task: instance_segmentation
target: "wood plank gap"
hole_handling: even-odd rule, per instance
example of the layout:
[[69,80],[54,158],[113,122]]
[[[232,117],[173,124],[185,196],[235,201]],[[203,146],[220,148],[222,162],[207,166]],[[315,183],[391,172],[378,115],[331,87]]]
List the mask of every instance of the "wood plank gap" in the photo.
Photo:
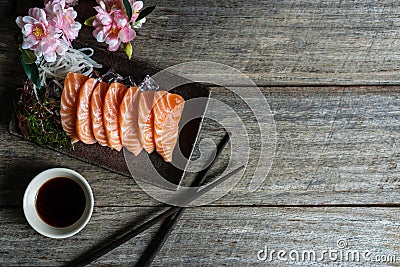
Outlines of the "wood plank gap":
[[[386,203],[384,204],[319,204],[311,205],[313,204],[297,205],[268,205],[264,204],[260,205],[236,205],[238,204],[230,205],[207,205],[196,207],[191,208],[328,208],[347,208],[345,207],[352,208],[400,208],[400,203]],[[143,205],[102,205],[98,206],[95,206],[95,208],[159,208],[161,209],[170,207],[171,206]],[[0,206],[0,209],[23,208],[18,205],[6,205],[4,206]]]

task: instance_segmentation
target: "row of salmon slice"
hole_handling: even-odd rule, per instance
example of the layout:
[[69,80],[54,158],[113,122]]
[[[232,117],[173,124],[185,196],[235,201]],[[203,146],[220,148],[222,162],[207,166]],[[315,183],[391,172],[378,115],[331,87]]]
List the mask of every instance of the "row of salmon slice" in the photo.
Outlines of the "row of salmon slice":
[[185,100],[179,95],[170,93],[166,91],[142,91],[134,86],[128,87],[116,82],[110,84],[76,73],[68,73],[64,83],[64,87],[61,98],[60,112],[62,127],[73,143],[80,141],[86,144],[98,143],[119,151],[124,147],[129,151],[137,155],[144,149],[147,153],[151,153],[155,150],[168,162],[172,161],[172,155],[178,139],[179,129],[178,125],[181,118]]

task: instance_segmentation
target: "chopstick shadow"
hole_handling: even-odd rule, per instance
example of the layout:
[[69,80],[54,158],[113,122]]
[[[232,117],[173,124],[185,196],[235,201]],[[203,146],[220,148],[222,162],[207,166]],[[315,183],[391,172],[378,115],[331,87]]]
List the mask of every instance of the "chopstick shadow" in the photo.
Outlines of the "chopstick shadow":
[[[92,250],[82,254],[71,262],[66,265],[69,266],[82,266],[89,263],[132,238],[134,237],[133,233],[137,234],[133,227],[140,225],[144,227],[140,230],[145,232],[144,225],[147,219],[149,224],[152,219],[156,217],[155,213],[160,214],[159,210],[160,206],[158,207],[145,213],[139,218],[132,221],[126,226],[113,235],[101,241]],[[158,230],[156,236],[152,238],[149,245],[146,247],[145,251],[139,259],[135,266],[149,266],[158,251],[159,251],[173,229],[185,209],[184,207],[176,209],[172,209],[169,211],[176,211],[173,213],[168,213],[170,217],[162,217],[166,219],[161,220],[161,226]],[[227,132],[217,147],[217,151],[216,156],[211,163],[211,164],[201,171],[197,173],[196,178],[193,182],[192,186],[204,185],[210,169],[213,167],[215,162],[218,158],[223,149],[229,140],[229,135]],[[226,165],[225,164],[216,169],[214,175],[217,173],[222,172]],[[214,188],[212,186],[208,188]]]
[[[120,238],[129,231],[136,227],[141,225],[155,217],[163,212],[169,208],[169,206],[163,205],[159,205],[142,213],[139,217],[126,223],[126,225],[122,227],[117,231],[111,235],[103,239],[93,246],[90,250],[82,252],[81,254],[65,265],[66,266],[81,266],[80,262],[85,259],[90,255],[91,255],[98,250],[108,244],[112,243],[116,240]],[[155,227],[157,226],[152,226]]]
[[[149,266],[158,252],[166,241],[169,235],[173,230],[178,221],[186,208],[184,208],[175,213],[163,221],[161,226],[144,251],[135,266],[136,267]],[[225,170],[227,165],[225,161],[222,161],[220,166],[216,167],[212,162],[212,168],[208,170],[204,173],[200,172],[198,173],[193,181],[194,183],[199,182],[199,184],[204,186],[214,181],[216,177],[220,176]],[[225,143],[217,149],[221,152],[227,143]],[[216,160],[218,160],[218,156],[217,154]]]
[[[143,224],[160,214],[167,210],[170,206],[164,204],[160,204],[152,209],[150,209],[142,213],[140,217],[130,221],[126,225],[116,232],[108,237],[100,241],[89,250],[82,253],[70,262],[64,266],[81,266],[80,262],[100,249],[104,247],[108,244],[114,243],[115,241],[119,239],[125,234],[138,226]],[[167,228],[171,221],[171,220],[176,213],[175,213],[161,221],[161,225],[152,227],[159,227],[156,234],[151,240],[145,251],[139,259],[135,266],[141,266],[141,263],[151,251],[151,250],[156,244],[159,240],[157,237],[164,234],[165,229]],[[210,171],[210,175],[213,177],[223,173],[226,167],[225,165],[218,168],[217,167],[214,171]]]
[[146,266],[149,256],[153,253],[153,249],[155,248],[162,238],[166,233],[166,229],[170,226],[172,219],[176,214],[174,213],[173,215],[165,219],[159,229],[146,248],[140,257],[135,265],[135,267],[139,267]]

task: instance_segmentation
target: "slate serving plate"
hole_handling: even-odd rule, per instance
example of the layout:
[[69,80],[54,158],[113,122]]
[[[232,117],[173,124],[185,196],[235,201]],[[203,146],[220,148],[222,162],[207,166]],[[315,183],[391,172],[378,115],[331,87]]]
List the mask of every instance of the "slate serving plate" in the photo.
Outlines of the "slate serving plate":
[[[60,153],[101,167],[123,175],[131,177],[131,175],[125,161],[123,151],[118,152],[107,147],[103,147],[97,144],[87,145],[77,142],[74,150],[61,149],[50,147],[49,148]],[[138,85],[144,79],[146,75],[155,75],[159,70],[145,63],[134,60],[129,60],[112,53],[97,49],[92,57],[104,67],[98,71],[102,74],[106,73],[111,68],[123,76],[131,76]],[[179,147],[182,154],[187,161],[190,157],[194,148],[198,134],[200,130],[203,116],[190,120],[186,125],[180,125],[179,143]],[[156,170],[160,174],[171,183],[178,184],[184,174],[184,169],[176,167],[170,163],[165,162],[162,157],[154,151],[149,157]],[[197,98],[208,98],[210,93],[207,87],[196,83],[191,83],[174,88],[171,92],[179,94],[186,100]],[[22,137],[15,114],[9,123],[9,132],[14,135]],[[142,162],[147,156],[143,150],[137,157],[133,159],[133,165],[140,167]],[[207,101],[199,101],[198,105],[204,115],[205,110],[207,105]],[[189,111],[185,106],[182,117],[184,117]],[[83,45],[78,43],[78,47]]]

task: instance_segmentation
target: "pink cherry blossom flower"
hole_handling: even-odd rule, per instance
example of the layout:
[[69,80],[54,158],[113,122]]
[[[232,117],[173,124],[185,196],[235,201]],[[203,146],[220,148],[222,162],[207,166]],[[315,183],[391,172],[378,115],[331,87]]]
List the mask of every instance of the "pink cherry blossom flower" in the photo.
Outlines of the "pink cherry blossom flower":
[[116,11],[120,11],[124,10],[124,6],[121,0],[97,0],[97,3],[101,6],[95,7],[95,11],[108,13],[110,14]]
[[58,55],[64,55],[70,46],[68,42],[65,39],[61,38],[51,38],[47,37],[41,41],[36,52],[37,56],[39,57],[43,56],[44,60],[48,62],[52,62],[56,61],[57,54]]
[[[78,4],[78,0],[65,0],[65,3],[67,7],[72,6],[74,6]],[[44,4],[48,4],[46,3],[53,1],[51,0],[44,0]]]
[[132,8],[132,17],[129,21],[129,19],[124,6],[121,0],[98,0],[99,6],[94,7],[98,13],[95,17],[93,24],[94,28],[93,35],[98,42],[105,42],[108,46],[108,51],[117,51],[122,43],[127,43],[132,41],[136,36],[136,32],[134,31],[132,26],[138,16],[138,11],[143,7],[143,3],[140,1],[129,0]]
[[46,3],[45,8],[48,18],[53,20],[58,30],[63,33],[63,35],[69,43],[77,37],[79,32],[81,28],[81,23],[74,21],[77,16],[77,12],[71,7],[66,8],[65,0],[53,0]]
[[138,16],[139,16],[139,12],[143,7],[143,2],[141,1],[129,0],[130,4],[131,4],[133,13],[132,16],[131,22],[135,22]]
[[22,29],[22,33],[24,38],[23,40],[22,47],[24,49],[36,49],[38,43],[48,35],[50,31],[50,26],[47,20],[45,11],[43,9],[35,8],[31,8],[28,13],[28,16],[21,17],[21,16],[17,17],[16,22],[18,26]]
[[72,7],[66,7],[66,0],[54,0],[52,1],[46,1],[45,7],[44,9],[36,8],[31,8],[28,13],[28,16],[18,17],[16,20],[17,25],[22,29],[23,38],[22,49],[31,49],[38,58],[43,57],[48,62],[55,62],[57,55],[64,55],[65,53],[71,45],[71,41],[77,37],[82,24],[74,21],[77,15]]

